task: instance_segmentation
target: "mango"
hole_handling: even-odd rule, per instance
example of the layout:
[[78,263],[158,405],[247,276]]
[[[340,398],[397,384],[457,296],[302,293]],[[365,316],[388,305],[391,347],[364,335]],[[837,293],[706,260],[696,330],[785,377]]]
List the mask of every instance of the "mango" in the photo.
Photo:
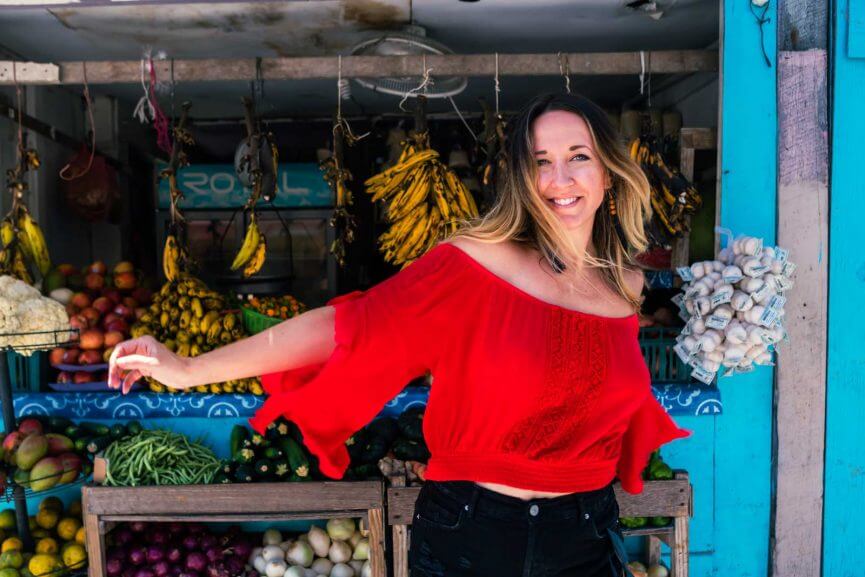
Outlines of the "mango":
[[83,462],[80,456],[74,453],[64,453],[58,457],[59,461],[60,461],[63,473],[57,484],[61,484],[73,482],[78,476],[82,468]]
[[13,482],[25,488],[29,488],[30,484],[30,472],[19,469],[17,469],[13,475]]
[[82,546],[78,544],[73,544],[64,550],[62,556],[62,560],[65,566],[69,569],[83,569],[87,564],[87,556],[86,549]]
[[63,473],[63,468],[60,460],[54,457],[45,457],[35,464],[30,472],[30,483],[32,491],[37,492],[51,488],[58,484]]
[[36,418],[30,417],[22,420],[19,424],[18,431],[25,437],[35,434],[43,434],[44,429],[41,421]]
[[[23,550],[23,542],[17,537],[10,537],[3,541],[2,546],[0,546],[0,551],[4,553],[15,550],[19,551]],[[13,510],[6,510],[13,513],[12,518],[13,525],[15,521],[14,512]],[[5,513],[6,511],[2,512]]]
[[5,454],[5,458],[9,461],[25,437],[19,431],[13,431],[4,438],[2,446]]
[[21,573],[17,569],[11,568],[0,569],[0,577],[21,577]]
[[0,567],[7,568],[18,569],[22,567],[24,563],[22,554],[20,550],[11,550],[4,553],[0,554]]
[[38,507],[38,511],[47,510],[51,510],[56,511],[61,514],[63,510],[63,504],[62,500],[58,497],[54,496],[50,496],[43,499],[40,503]]
[[26,437],[21,443],[16,453],[16,460],[18,468],[27,472],[48,453],[49,443],[45,436],[38,434],[33,434]]
[[74,451],[74,445],[73,441],[64,435],[49,433],[44,436],[48,442],[48,450],[47,454],[50,456],[55,456]]
[[82,518],[82,504],[81,500],[73,500],[69,505],[67,512],[69,516],[78,518]]
[[29,561],[28,566],[29,571],[35,575],[46,575],[55,571],[59,571],[64,569],[63,562],[58,556],[46,554],[37,554]]

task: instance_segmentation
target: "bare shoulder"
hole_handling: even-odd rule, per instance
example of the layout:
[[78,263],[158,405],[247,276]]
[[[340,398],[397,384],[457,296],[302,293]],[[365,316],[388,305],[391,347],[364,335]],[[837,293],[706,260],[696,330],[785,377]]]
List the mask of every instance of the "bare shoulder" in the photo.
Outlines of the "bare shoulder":
[[641,294],[645,283],[645,276],[643,270],[638,268],[628,269],[624,273],[626,283],[631,292],[638,295]]
[[470,257],[489,270],[503,277],[508,277],[507,273],[520,263],[523,253],[515,243],[506,241],[504,242],[490,243],[463,237],[456,237],[445,241],[441,244],[450,244],[466,253]]

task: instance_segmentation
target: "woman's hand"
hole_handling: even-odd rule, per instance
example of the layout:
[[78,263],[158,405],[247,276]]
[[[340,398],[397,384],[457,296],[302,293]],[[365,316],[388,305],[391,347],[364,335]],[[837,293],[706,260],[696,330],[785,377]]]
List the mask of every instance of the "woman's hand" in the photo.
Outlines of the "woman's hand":
[[188,382],[188,363],[186,359],[173,353],[151,336],[146,336],[139,338],[125,341],[117,345],[112,353],[109,361],[108,380],[109,388],[116,389],[120,388],[123,394],[127,394],[135,382],[142,377],[151,377],[172,388],[179,389],[189,388]]

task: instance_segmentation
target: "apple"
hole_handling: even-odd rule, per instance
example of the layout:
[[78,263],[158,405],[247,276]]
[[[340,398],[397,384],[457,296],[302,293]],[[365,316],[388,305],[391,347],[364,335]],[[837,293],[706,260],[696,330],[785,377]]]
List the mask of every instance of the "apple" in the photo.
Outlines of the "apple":
[[49,354],[49,363],[53,366],[63,363],[63,358],[67,350],[61,347],[58,347],[51,350]]
[[71,302],[68,302],[65,306],[65,310],[68,316],[72,316],[78,314],[78,313],[80,309]]
[[143,315],[147,313],[147,309],[143,307],[137,307],[134,312],[135,314],[135,321],[140,320]]
[[92,307],[84,308],[79,315],[85,317],[88,321],[90,327],[96,326],[100,319],[102,315],[98,310]]
[[119,331],[110,331],[105,333],[104,340],[104,346],[112,348],[126,339],[123,333]]
[[80,384],[84,383],[93,382],[93,376],[91,373],[84,371],[79,371],[75,373],[74,372],[73,381],[76,384]]
[[134,273],[130,272],[125,272],[114,275],[114,286],[119,289],[124,290],[129,290],[134,289],[137,283],[137,279]]
[[113,273],[116,275],[121,273],[125,273],[134,272],[134,266],[132,262],[126,261],[121,261],[114,266]]
[[77,348],[70,348],[66,349],[62,358],[62,364],[73,365],[77,364],[80,354],[80,350]]
[[123,304],[131,309],[136,309],[139,305],[138,301],[134,298],[130,296],[125,296],[122,300],[122,304]]
[[116,347],[112,347],[114,346],[106,348],[103,352],[102,359],[105,364],[109,363],[111,355]]
[[129,334],[129,325],[125,320],[121,319],[117,319],[110,322],[105,325],[105,330],[108,332],[116,331],[125,334],[123,335]]
[[56,267],[59,272],[65,276],[70,276],[78,273],[78,271],[76,267],[70,264],[60,264]]
[[83,309],[91,306],[91,300],[90,296],[83,292],[79,292],[72,295],[71,301],[69,302],[79,309]]
[[92,307],[96,309],[103,315],[104,315],[111,311],[115,305],[113,301],[107,297],[101,296],[93,300]]
[[71,340],[76,340],[80,337],[80,333],[85,330],[89,328],[89,322],[86,318],[79,314],[75,314],[69,318],[69,322],[70,326],[74,329],[78,329],[78,331],[73,332],[71,335]]
[[131,295],[138,303],[142,305],[149,304],[152,300],[152,292],[150,289],[143,287],[137,287],[132,291]]
[[121,294],[117,289],[113,288],[107,288],[102,291],[102,295],[112,300],[115,306],[116,305],[122,302],[122,298]]
[[134,312],[133,308],[131,308],[123,304],[119,304],[112,310],[115,314],[124,319],[128,319],[134,317]]
[[85,278],[85,285],[89,290],[98,291],[102,289],[105,285],[105,277],[99,274],[95,273],[89,273]]
[[87,350],[83,351],[79,357],[79,365],[87,365],[100,364],[102,361],[102,355],[100,350],[94,350]]
[[63,371],[58,374],[57,381],[59,383],[68,383],[72,382],[72,376],[69,372]]
[[101,261],[96,261],[87,268],[87,272],[97,274],[103,276],[107,274],[107,267],[105,263]]
[[80,345],[83,350],[90,350],[100,349],[103,347],[104,339],[104,334],[102,330],[94,328],[83,331],[80,336]]

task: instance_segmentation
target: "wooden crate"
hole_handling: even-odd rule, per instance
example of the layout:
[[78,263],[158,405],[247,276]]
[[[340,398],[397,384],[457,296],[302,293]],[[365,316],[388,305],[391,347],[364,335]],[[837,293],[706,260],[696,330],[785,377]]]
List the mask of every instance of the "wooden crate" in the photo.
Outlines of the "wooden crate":
[[220,522],[235,523],[255,521],[276,521],[360,517],[369,529],[370,559],[373,577],[386,577],[384,510],[384,495],[382,481],[354,482],[263,483],[144,487],[114,487],[86,486],[81,493],[91,577],[105,577],[106,534],[119,522],[141,521],[148,522]]
[[[660,561],[660,541],[666,543],[671,549],[671,577],[688,577],[688,542],[689,520],[692,515],[692,490],[687,472],[677,470],[672,481],[646,481],[642,494],[632,495],[624,492],[617,482],[614,488],[622,517],[641,517],[664,516],[673,518],[672,524],[666,527],[623,530],[625,536],[643,536],[647,538],[647,552],[650,564]],[[391,478],[392,486],[387,489],[387,522],[392,528],[392,557],[395,577],[408,577],[408,552],[410,532],[409,528],[412,523],[415,504],[421,487],[394,486],[403,482],[398,478]]]

